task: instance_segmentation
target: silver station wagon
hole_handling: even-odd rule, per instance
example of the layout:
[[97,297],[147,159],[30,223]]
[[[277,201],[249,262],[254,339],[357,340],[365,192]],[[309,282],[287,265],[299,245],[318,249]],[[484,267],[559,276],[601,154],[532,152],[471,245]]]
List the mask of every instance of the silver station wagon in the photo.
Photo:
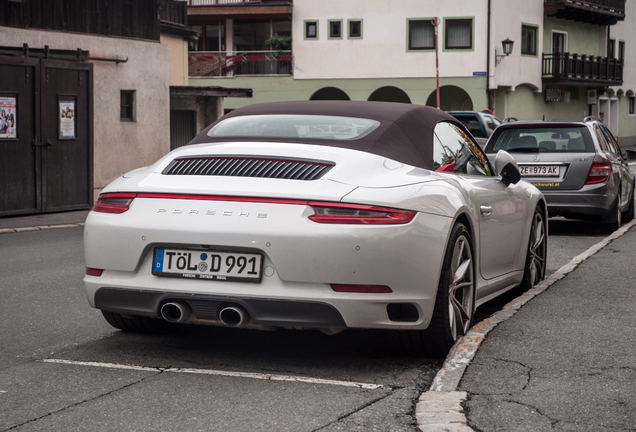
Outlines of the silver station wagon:
[[634,218],[634,179],[615,138],[603,123],[595,119],[588,118],[582,122],[517,122],[503,125],[496,129],[486,145],[485,152],[492,160],[500,149],[508,152],[516,159],[523,179],[530,182],[543,192],[547,200],[549,216],[562,216],[566,218],[600,222],[602,232],[608,234],[620,227],[621,223]]

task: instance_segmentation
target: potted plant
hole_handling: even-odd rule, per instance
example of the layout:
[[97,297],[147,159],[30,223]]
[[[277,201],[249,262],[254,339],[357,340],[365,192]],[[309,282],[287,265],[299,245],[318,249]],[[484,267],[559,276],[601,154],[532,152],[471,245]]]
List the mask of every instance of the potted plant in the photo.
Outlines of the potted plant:
[[278,62],[278,67],[279,73],[285,74],[289,74],[291,69],[291,54],[282,52],[289,50],[291,46],[291,36],[279,35],[276,33],[265,41],[265,43],[271,46],[274,52],[274,56]]

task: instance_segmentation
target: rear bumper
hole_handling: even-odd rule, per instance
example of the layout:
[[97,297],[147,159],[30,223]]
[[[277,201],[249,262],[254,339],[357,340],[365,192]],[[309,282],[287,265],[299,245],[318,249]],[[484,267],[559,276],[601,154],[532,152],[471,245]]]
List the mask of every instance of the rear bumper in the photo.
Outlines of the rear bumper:
[[615,194],[611,192],[606,184],[586,186],[579,190],[573,191],[560,191],[542,190],[547,202],[549,216],[562,216],[568,218],[594,221],[603,219],[611,212],[613,204],[616,198]]
[[251,324],[266,326],[307,327],[314,328],[342,328],[346,327],[344,320],[338,311],[333,307],[325,303],[248,298],[236,298],[220,296],[202,295],[190,295],[181,293],[152,291],[130,290],[104,287],[97,290],[95,294],[95,306],[99,309],[126,315],[136,315],[160,318],[160,306],[168,302],[181,302],[189,305],[197,320],[220,321],[219,312],[224,308],[231,305],[241,305],[249,315]]

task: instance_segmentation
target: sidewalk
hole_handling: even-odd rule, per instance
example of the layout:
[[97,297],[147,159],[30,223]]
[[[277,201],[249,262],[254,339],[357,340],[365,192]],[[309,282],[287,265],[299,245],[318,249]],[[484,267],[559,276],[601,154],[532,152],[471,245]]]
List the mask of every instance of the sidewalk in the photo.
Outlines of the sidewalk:
[[491,317],[479,323],[453,349],[429,390],[421,396],[416,412],[421,431],[507,431],[592,431],[596,432],[636,430],[636,296],[634,290],[636,275],[636,230],[633,221],[574,259],[539,285],[521,296]]
[[90,210],[82,210],[80,211],[75,211],[25,216],[6,217],[0,218],[0,234],[7,233],[45,229],[60,228],[72,226],[82,226]]

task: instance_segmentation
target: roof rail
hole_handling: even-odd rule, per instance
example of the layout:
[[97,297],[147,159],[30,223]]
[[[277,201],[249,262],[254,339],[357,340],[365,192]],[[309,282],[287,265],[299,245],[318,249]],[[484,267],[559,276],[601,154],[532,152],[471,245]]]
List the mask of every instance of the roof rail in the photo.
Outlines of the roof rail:
[[583,122],[594,121],[594,120],[598,121],[602,123],[602,120],[599,118],[595,116],[586,116],[583,121]]
[[502,122],[503,123],[509,123],[514,121],[518,121],[518,119],[514,117],[509,117],[505,118]]

